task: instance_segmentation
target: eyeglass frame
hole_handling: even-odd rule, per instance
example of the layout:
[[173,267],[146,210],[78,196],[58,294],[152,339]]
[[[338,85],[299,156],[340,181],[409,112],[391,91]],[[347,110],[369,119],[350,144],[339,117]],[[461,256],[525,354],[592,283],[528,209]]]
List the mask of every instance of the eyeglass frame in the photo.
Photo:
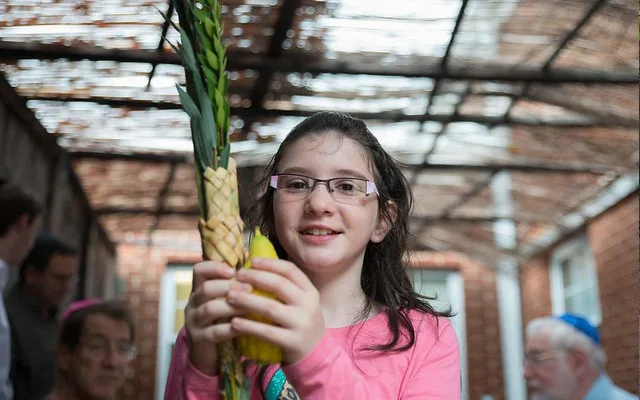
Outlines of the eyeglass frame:
[[533,365],[537,365],[544,361],[566,354],[566,350],[562,349],[552,349],[544,351],[541,352],[537,352],[535,359],[531,357],[533,355],[529,352],[524,354],[524,362],[529,363]]
[[[107,358],[113,349],[112,342],[104,338],[100,337],[101,338],[94,338],[80,341],[80,348],[86,352],[92,359],[103,359]],[[122,359],[129,362],[135,359],[137,352],[136,346],[130,343],[126,351],[120,351],[117,344],[115,346],[115,353]],[[96,339],[96,342],[92,343],[90,342]],[[95,344],[99,341],[99,345]]]
[[320,179],[300,174],[287,173],[283,174],[275,174],[270,177],[270,182],[269,186],[278,192],[277,183],[280,176],[297,176],[302,178],[306,178],[312,180],[312,185],[307,194],[303,197],[301,199],[305,198],[311,194],[315,189],[319,183],[324,183],[332,197],[333,198],[332,194],[334,190],[331,189],[331,181],[338,180],[344,180],[353,179],[366,182],[365,197],[368,197],[369,195],[374,193],[379,196],[379,192],[375,183],[365,178],[353,177],[338,177],[327,179]]

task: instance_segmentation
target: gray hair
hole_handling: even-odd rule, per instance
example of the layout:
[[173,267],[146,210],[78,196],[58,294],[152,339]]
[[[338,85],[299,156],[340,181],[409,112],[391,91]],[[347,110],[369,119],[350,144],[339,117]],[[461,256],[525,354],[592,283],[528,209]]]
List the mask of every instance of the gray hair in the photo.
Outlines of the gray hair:
[[533,335],[539,332],[548,334],[550,344],[555,347],[561,349],[577,349],[583,351],[588,355],[592,366],[599,371],[603,371],[606,363],[606,356],[602,348],[589,337],[572,326],[554,317],[545,317],[543,318],[536,318],[528,323],[526,331],[527,336]]

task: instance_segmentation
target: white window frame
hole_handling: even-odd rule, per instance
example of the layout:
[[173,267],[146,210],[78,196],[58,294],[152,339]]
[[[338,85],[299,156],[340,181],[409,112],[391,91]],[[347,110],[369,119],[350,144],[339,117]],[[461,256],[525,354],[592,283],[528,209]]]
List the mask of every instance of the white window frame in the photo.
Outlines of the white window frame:
[[551,282],[552,310],[553,314],[556,315],[574,311],[566,309],[566,294],[563,275],[563,263],[568,260],[584,255],[585,261],[583,267],[588,280],[585,285],[592,286],[595,292],[596,308],[593,312],[585,316],[590,322],[596,326],[600,325],[602,321],[601,303],[599,289],[599,284],[596,269],[595,259],[585,233],[560,245],[552,252],[550,278]]
[[[421,273],[421,277],[433,281],[446,281],[447,294],[449,299],[452,312],[455,314],[450,320],[458,338],[461,368],[462,390],[462,398],[468,398],[467,354],[466,325],[464,287],[464,282],[458,270],[411,268],[410,271],[412,282],[417,275]],[[422,292],[414,285],[418,293]]]

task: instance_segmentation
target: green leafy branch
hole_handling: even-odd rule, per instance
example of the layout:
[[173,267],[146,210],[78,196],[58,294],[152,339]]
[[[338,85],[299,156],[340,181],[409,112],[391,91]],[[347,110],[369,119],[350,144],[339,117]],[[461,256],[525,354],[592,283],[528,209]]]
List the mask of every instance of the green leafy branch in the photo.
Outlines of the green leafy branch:
[[176,84],[181,103],[185,112],[189,115],[193,143],[200,212],[202,216],[206,216],[203,180],[203,174],[207,167],[214,169],[228,167],[230,152],[229,130],[230,120],[230,110],[227,98],[229,84],[226,69],[227,60],[225,48],[221,40],[223,30],[221,6],[218,0],[173,0],[174,8],[178,15],[180,27],[176,26],[165,14],[164,18],[180,33],[180,43],[176,45],[167,41],[181,59],[186,74],[186,90]]

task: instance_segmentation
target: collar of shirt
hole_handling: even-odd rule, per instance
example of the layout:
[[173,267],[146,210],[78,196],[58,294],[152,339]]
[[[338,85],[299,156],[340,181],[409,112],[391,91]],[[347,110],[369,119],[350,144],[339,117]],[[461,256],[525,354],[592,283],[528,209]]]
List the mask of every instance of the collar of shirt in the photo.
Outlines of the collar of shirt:
[[610,395],[614,389],[614,385],[610,378],[605,374],[601,374],[598,379],[594,382],[586,396],[585,396],[584,400],[597,400],[606,399],[610,398]]
[[8,270],[9,266],[1,257],[0,260],[0,294],[3,291],[8,279]]

